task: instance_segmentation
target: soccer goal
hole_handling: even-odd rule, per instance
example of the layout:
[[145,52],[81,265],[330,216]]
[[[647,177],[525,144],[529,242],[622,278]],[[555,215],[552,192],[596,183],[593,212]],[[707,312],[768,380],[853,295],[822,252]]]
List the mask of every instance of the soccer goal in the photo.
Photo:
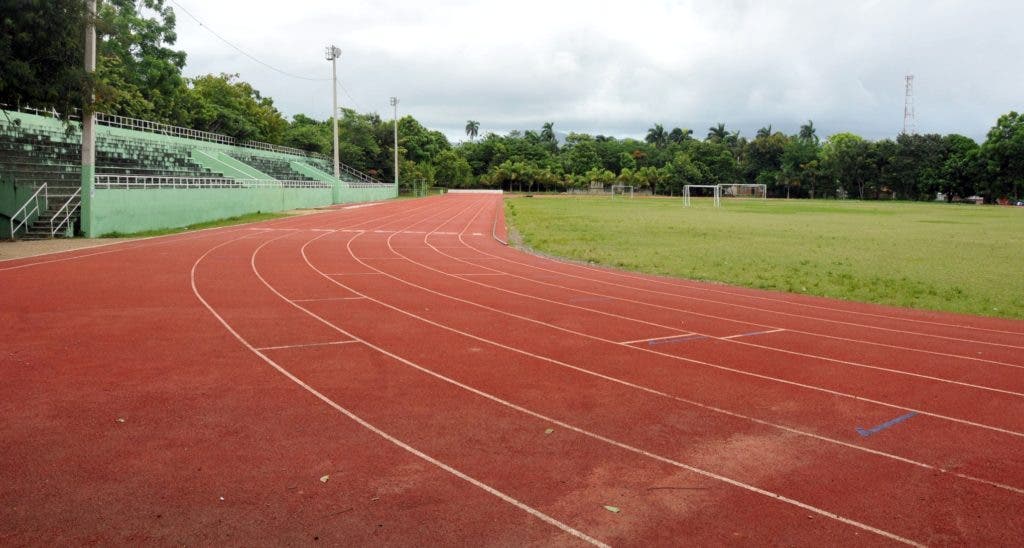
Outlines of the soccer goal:
[[623,197],[634,198],[634,186],[630,185],[614,185],[611,187],[612,193],[612,197],[614,198],[618,195],[622,195]]
[[[712,190],[714,207],[720,207],[721,203],[721,185],[684,185],[684,206],[690,207],[691,203],[691,194],[695,197],[702,196],[707,197],[707,189]],[[695,195],[693,192],[694,189],[698,189]]]
[[766,200],[767,196],[767,186],[764,184],[745,184],[735,183],[733,184],[719,184],[720,191],[719,192],[721,197],[730,198],[736,198],[757,199]]

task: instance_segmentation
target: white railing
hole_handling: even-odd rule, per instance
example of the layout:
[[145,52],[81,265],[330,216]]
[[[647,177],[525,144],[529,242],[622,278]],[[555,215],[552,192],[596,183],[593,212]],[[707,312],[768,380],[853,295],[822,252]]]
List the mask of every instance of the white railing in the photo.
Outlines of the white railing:
[[[81,193],[81,188],[78,188],[75,192],[57,211],[50,220],[50,231],[51,237],[56,236],[57,232],[66,226],[70,225],[72,216],[80,207],[80,200],[76,202],[76,199],[80,199]],[[75,202],[73,206],[71,202]]]
[[394,183],[373,182],[369,182],[359,181],[360,182],[343,181],[347,188],[394,188]]
[[112,175],[96,174],[94,185],[96,189],[239,189],[266,188],[332,188],[329,183],[318,181],[292,180],[241,180],[223,177],[184,177],[162,176],[132,175]]
[[[44,206],[47,204],[48,196],[47,184],[43,183],[21,207],[11,215],[10,222],[10,236],[13,240],[16,236],[16,231],[28,224],[30,215],[38,214],[45,210],[45,207],[41,208],[39,203],[40,193],[42,193],[42,202]],[[15,223],[19,214],[23,215],[21,221],[16,224]]]

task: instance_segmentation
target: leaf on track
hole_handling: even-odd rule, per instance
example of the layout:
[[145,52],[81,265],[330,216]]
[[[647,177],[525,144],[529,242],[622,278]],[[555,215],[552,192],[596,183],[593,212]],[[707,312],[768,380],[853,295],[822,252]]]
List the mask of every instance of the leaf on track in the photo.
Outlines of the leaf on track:
[[621,511],[619,507],[609,505],[605,505],[604,508],[605,509],[610,512],[614,513],[618,513]]
[[325,475],[319,478],[322,483],[326,483],[329,481],[330,477],[329,475]]

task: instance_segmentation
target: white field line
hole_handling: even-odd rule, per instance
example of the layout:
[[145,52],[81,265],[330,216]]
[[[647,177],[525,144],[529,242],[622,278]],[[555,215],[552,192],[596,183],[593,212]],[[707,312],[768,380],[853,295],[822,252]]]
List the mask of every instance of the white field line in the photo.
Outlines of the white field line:
[[[205,257],[229,241],[210,249],[196,260],[191,269],[191,282],[193,293],[208,311],[244,346],[281,374],[320,400],[366,429],[407,452],[453,475],[521,510],[571,535],[592,545],[604,548],[609,546],[498,490],[417,449],[368,422],[310,386],[255,347],[239,334],[203,297],[197,287],[195,277],[196,268]],[[268,240],[253,252],[251,264],[254,271],[263,283],[267,283],[255,269],[255,257],[260,248],[274,240]],[[267,284],[270,289],[287,302],[291,302],[277,292]],[[352,336],[332,325],[341,333]],[[360,339],[352,337],[360,342],[366,343]],[[293,304],[303,310],[301,306]]]
[[[1016,364],[957,354],[948,353],[838,336],[805,331],[798,329],[782,327],[720,316],[679,308],[584,290],[546,282],[539,278],[531,278],[495,269],[500,272],[529,281],[534,284],[545,285],[556,288],[618,301],[627,302],[647,307],[667,310],[684,314],[755,326],[767,329],[784,329],[789,332],[810,336],[894,349],[902,351],[935,355],[1020,369],[1024,369],[1024,365]],[[561,274],[556,271],[491,254],[464,242],[469,250],[485,254],[492,259],[522,266],[533,269],[555,273],[555,276],[545,276],[544,279],[557,279],[563,275],[590,281],[597,281],[568,274]],[[772,350],[800,355],[799,353],[778,348],[757,345],[744,341],[732,341],[738,344],[746,344]],[[488,268],[465,259],[467,264],[484,268]],[[602,282],[620,288],[621,285]],[[819,356],[814,356],[827,360],[833,359]]]
[[[911,540],[840,515],[784,496],[780,494],[760,488],[635,447],[533,411],[467,385],[433,371],[366,341],[361,339],[366,345],[410,367],[467,391],[522,413],[548,422],[588,437],[636,454],[698,474],[802,509],[907,545],[920,546],[924,545]],[[311,316],[353,338],[359,338],[295,303],[290,303]],[[305,250],[308,245],[320,237],[312,239],[302,247],[302,254],[308,265],[315,271],[320,272],[309,260]],[[336,283],[332,278],[325,278]],[[366,297],[371,300],[377,301],[371,297]],[[274,290],[268,283],[268,288]]]

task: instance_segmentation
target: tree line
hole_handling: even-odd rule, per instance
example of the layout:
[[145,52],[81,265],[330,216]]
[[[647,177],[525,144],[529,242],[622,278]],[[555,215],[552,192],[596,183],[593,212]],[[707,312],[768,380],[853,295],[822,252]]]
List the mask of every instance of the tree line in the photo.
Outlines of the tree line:
[[[653,124],[642,140],[572,132],[559,139],[553,122],[504,134],[484,131],[476,120],[466,121],[466,142],[452,144],[442,132],[429,130],[410,115],[398,120],[401,184],[418,182],[449,187],[486,187],[560,191],[589,188],[593,184],[624,184],[657,194],[678,194],[686,184],[758,183],[767,185],[769,195],[791,197],[932,200],[940,194],[950,199],[979,195],[989,202],[1024,196],[1024,116],[1011,112],[1000,117],[981,144],[963,135],[907,134],[874,142],[844,131],[821,140],[811,120],[789,135],[765,125],[750,139],[720,123],[709,128],[703,138],[690,129]],[[298,114],[287,120],[271,100],[235,74],[210,74],[192,78],[182,76],[187,54],[175,49],[175,14],[163,0],[108,0],[101,2],[96,21],[99,42],[97,72],[90,77],[82,68],[82,27],[87,16],[81,0],[20,1],[0,0],[11,7],[0,21],[0,102],[70,112],[92,94],[96,110],[328,154],[332,153],[331,121]],[[339,114],[340,154],[343,162],[388,181],[393,175],[392,121],[375,114],[344,110]]]

